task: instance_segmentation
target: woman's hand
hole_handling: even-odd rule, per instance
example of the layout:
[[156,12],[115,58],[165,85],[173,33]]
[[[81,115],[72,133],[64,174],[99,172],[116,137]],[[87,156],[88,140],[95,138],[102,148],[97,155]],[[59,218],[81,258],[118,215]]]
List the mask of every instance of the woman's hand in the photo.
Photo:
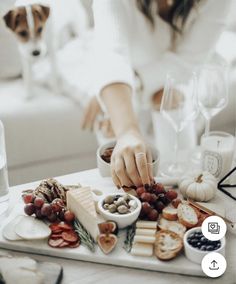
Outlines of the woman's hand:
[[96,97],[94,96],[90,101],[88,105],[85,109],[83,115],[81,125],[82,129],[88,129],[93,130],[94,124],[96,119],[98,115],[103,113]]
[[113,181],[118,188],[124,187],[122,188],[129,187],[135,185],[136,187],[148,184],[149,186],[153,179],[152,174],[152,166],[151,168],[152,159],[150,150],[147,147],[143,139],[138,131],[134,130],[127,133],[123,135],[117,139],[117,143],[114,149],[111,159],[111,172]]

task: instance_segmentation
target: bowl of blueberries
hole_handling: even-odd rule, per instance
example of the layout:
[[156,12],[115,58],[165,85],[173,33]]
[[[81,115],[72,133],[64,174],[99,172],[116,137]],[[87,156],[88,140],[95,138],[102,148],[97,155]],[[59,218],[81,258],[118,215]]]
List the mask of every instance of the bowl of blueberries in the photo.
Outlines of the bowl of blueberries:
[[221,253],[223,256],[225,253],[225,238],[220,239],[222,240],[215,241],[211,241],[206,238],[203,234],[201,228],[202,227],[196,227],[187,231],[184,236],[184,248],[186,257],[193,262],[200,264],[204,256],[209,253],[214,251],[215,252]]

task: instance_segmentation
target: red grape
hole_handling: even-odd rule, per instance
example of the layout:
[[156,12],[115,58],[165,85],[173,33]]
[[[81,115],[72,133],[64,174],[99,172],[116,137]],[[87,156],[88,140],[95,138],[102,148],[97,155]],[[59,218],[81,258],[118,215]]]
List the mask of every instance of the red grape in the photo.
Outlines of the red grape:
[[34,204],[36,208],[41,208],[42,207],[44,203],[44,199],[43,199],[40,197],[36,197],[34,200]]
[[159,214],[158,213],[156,209],[152,209],[148,215],[148,219],[151,221],[156,221],[158,217]]
[[151,195],[150,203],[154,203],[157,199],[156,193],[155,195],[154,193],[152,194]]
[[138,187],[136,191],[137,194],[140,198],[142,194],[146,192],[145,188],[143,187]]
[[47,216],[47,219],[51,222],[55,222],[57,219],[57,214],[52,212],[51,214]]
[[142,213],[146,215],[147,214],[152,210],[152,208],[148,202],[143,202],[142,205]]
[[58,198],[57,198],[53,200],[51,204],[52,210],[54,212],[60,212],[64,206],[64,203],[62,199]]
[[64,216],[64,220],[69,223],[73,222],[75,218],[75,217],[74,213],[68,210],[66,212],[65,210]]
[[41,209],[40,208],[36,208],[35,213],[36,217],[39,219],[43,219],[43,214],[42,216]]
[[158,183],[153,185],[153,189],[155,189],[155,193],[158,194],[165,193],[165,189],[163,185]]
[[171,201],[177,198],[178,195],[176,191],[172,190],[170,190],[166,192],[166,197]]
[[181,199],[174,199],[171,204],[173,205],[173,207],[177,208],[180,203],[182,202]]
[[24,203],[26,204],[33,203],[34,199],[34,194],[30,193],[26,193],[28,194],[24,194],[23,197],[22,195]]
[[41,207],[41,213],[43,216],[47,216],[51,215],[52,211],[52,208],[50,204],[46,203]]
[[58,215],[59,219],[62,221],[64,221],[64,212],[66,211],[62,210],[61,210]]
[[141,199],[142,201],[146,202],[150,202],[151,200],[151,194],[146,192],[144,192],[143,194],[142,192]]
[[31,203],[27,204],[26,204],[24,208],[24,212],[28,215],[30,216],[35,213],[35,206]]
[[161,193],[163,194],[159,194],[158,198],[163,204],[167,205],[171,202],[170,201],[165,195],[166,194]]
[[155,204],[155,207],[158,212],[161,213],[162,211],[165,207],[165,206],[162,201],[157,200]]

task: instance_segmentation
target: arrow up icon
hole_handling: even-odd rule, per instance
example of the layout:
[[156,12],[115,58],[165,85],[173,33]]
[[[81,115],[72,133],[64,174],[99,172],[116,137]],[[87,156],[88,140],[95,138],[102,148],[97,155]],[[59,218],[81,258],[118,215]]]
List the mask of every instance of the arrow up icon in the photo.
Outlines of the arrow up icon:
[[216,265],[218,264],[217,261],[213,260],[211,263],[212,265],[213,266],[208,268],[211,270],[217,270],[220,268]]

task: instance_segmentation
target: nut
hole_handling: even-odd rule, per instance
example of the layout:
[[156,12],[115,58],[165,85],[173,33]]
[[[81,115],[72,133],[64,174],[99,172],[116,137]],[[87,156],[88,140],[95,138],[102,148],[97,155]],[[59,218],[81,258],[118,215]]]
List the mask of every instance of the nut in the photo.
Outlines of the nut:
[[123,199],[127,202],[131,200],[131,198],[129,194],[125,194],[123,197]]
[[130,200],[128,204],[130,207],[131,208],[136,209],[138,205],[136,201],[134,200]]
[[103,206],[104,209],[107,210],[109,209],[109,204],[105,203]]
[[113,203],[114,199],[114,197],[110,195],[109,195],[104,199],[104,203],[111,204]]
[[128,208],[124,205],[120,205],[117,209],[120,214],[124,214],[128,213]]
[[127,207],[127,204],[124,198],[123,197],[119,197],[116,203],[117,206],[126,205]]
[[111,213],[115,213],[117,210],[117,206],[114,204],[110,204],[108,207],[109,212]]

